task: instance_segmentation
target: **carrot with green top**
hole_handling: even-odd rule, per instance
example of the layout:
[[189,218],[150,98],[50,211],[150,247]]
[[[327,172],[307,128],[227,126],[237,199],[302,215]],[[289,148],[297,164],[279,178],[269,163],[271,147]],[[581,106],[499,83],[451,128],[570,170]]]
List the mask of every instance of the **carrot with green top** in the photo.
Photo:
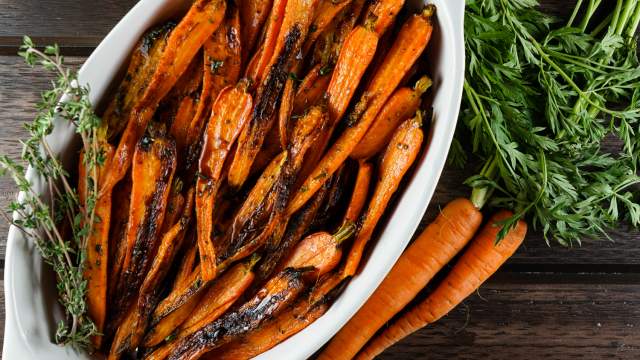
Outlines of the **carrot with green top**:
[[514,215],[509,211],[501,211],[496,213],[476,236],[449,273],[436,289],[422,302],[411,309],[378,336],[374,338],[356,358],[360,360],[372,359],[386,349],[415,331],[442,318],[466,298],[473,293],[512,256],[524,240],[527,230],[527,224],[520,219],[514,227],[508,231],[505,237],[498,242],[498,235],[502,229],[502,223]]
[[351,119],[346,130],[345,130],[307,178],[302,186],[307,191],[297,193],[290,205],[288,213],[292,213],[299,209],[341,164],[345,161],[363,137],[383,105],[397,86],[404,75],[412,66],[426,47],[429,41],[433,27],[432,19],[435,9],[434,5],[427,5],[420,13],[413,16],[404,24],[388,54],[367,88],[363,97],[360,102],[367,102],[366,111],[356,119]]
[[422,94],[431,86],[431,81],[426,75],[418,80],[413,88],[403,87],[395,91],[383,107],[361,141],[353,151],[350,156],[355,159],[365,159],[370,158],[381,151],[389,141],[395,130],[403,121],[412,117],[420,107]]

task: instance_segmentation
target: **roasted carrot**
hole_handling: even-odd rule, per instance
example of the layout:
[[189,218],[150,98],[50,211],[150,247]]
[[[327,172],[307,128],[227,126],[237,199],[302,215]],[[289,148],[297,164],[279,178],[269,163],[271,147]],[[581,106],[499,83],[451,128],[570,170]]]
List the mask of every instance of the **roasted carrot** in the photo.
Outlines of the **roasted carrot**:
[[185,196],[181,193],[183,184],[181,180],[174,176],[174,180],[171,188],[171,192],[168,199],[165,217],[162,225],[161,234],[165,234],[167,232],[178,222],[181,217],[185,203]]
[[385,104],[367,132],[350,156],[356,159],[366,159],[371,157],[380,152],[390,140],[393,133],[400,123],[413,116],[420,107],[422,94],[431,86],[431,80],[425,76],[418,80],[412,89],[404,87],[397,90],[394,93]]
[[314,44],[317,39],[329,26],[335,19],[340,12],[350,5],[352,0],[340,0],[336,1],[332,0],[321,0],[319,4],[307,38],[303,47],[303,53],[306,55]]
[[155,309],[151,317],[150,326],[154,326],[163,320],[185,304],[201,294],[208,286],[209,284],[202,281],[200,271],[201,267],[197,266],[184,281],[184,285],[172,290],[170,294],[161,301]]
[[294,98],[292,114],[297,115],[301,114],[306,109],[317,104],[324,95],[331,79],[332,67],[327,65],[318,64],[309,71],[299,85]]
[[268,132],[262,147],[258,153],[250,171],[250,176],[255,176],[260,174],[266,168],[273,158],[284,150],[281,145],[279,133],[279,129],[274,126]]
[[[126,236],[126,251],[118,287],[115,304],[118,315],[114,319],[119,319],[122,314],[128,310],[145,277],[155,255],[161,236],[160,232],[166,212],[167,203],[176,166],[176,155],[175,142],[165,137],[160,133],[156,134],[150,133],[142,138],[139,142],[133,157],[131,205],[129,211],[129,218]],[[112,326],[118,326],[117,320],[112,322]]]
[[212,280],[216,275],[216,251],[211,237],[213,229],[213,214],[214,202],[220,184],[222,168],[225,162],[226,158],[238,135],[248,119],[252,105],[252,96],[247,92],[249,84],[245,81],[241,81],[234,87],[227,87],[219,95],[213,106],[204,142],[202,153],[199,164],[199,176],[197,181],[196,208],[198,231],[198,244],[203,280]]
[[242,52],[242,60],[244,64],[248,56],[255,46],[259,34],[269,15],[269,12],[273,4],[273,0],[246,0],[241,3],[240,9],[241,31],[243,47]]
[[[91,232],[86,245],[86,257],[83,275],[87,282],[86,298],[89,315],[99,332],[103,331],[106,318],[107,311],[108,265],[109,241],[109,233],[111,221],[112,203],[112,197],[109,193],[98,195],[94,208],[94,222],[89,228]],[[87,181],[91,178],[98,181],[95,186],[99,186],[100,180],[105,178],[105,171],[107,170],[114,151],[112,146],[105,142],[99,145],[104,155],[105,161],[102,165],[94,164],[94,170],[90,170],[86,167],[84,152],[80,155],[79,164],[79,174],[78,193],[80,202],[83,207],[87,208],[87,196],[91,182]],[[100,348],[102,340],[101,336],[92,337],[92,342],[96,348]],[[94,192],[100,190],[95,188]]]
[[[289,207],[289,213],[293,213],[302,206],[327,178],[324,174],[332,174],[347,158],[363,137],[383,105],[394,90],[404,75],[418,58],[428,44],[432,30],[432,19],[435,9],[434,5],[427,5],[422,12],[413,16],[404,24],[388,54],[369,85],[362,100],[367,102],[366,111],[345,130],[309,176],[303,185],[307,191],[297,193]],[[337,67],[334,76],[339,73]]]
[[[108,295],[110,299],[116,297],[117,288],[126,252],[126,234],[129,217],[132,183],[130,170],[125,177],[114,189],[112,196],[112,204],[118,204],[118,206],[112,206],[109,240],[109,252]],[[113,309],[109,309],[110,314]]]
[[259,256],[255,256],[246,262],[237,264],[224,273],[220,278],[211,285],[199,303],[194,309],[190,316],[179,328],[178,338],[184,337],[198,330],[218,318],[234,304],[251,284],[256,276],[252,269],[259,259]]
[[524,240],[527,230],[527,224],[521,220],[507,234],[502,240],[497,243],[498,235],[502,228],[502,222],[514,215],[508,211],[501,211],[496,213],[476,236],[441,284],[422,302],[410,310],[371,342],[356,358],[361,359],[372,359],[393,344],[417,330],[440,319],[475,291],[513,254]]
[[182,99],[175,115],[174,121],[171,125],[169,132],[176,141],[177,152],[181,154],[185,147],[190,124],[196,112],[196,105],[194,99],[188,95]]
[[[266,320],[275,316],[292,304],[305,287],[303,279],[309,269],[286,269],[268,282],[256,295],[236,310],[228,313],[188,336],[174,341],[168,344],[169,349],[167,359],[175,360],[182,359],[197,359],[205,353],[233,340],[246,333],[257,328]],[[156,357],[152,359],[160,359],[163,357]]]
[[230,3],[223,23],[204,43],[204,74],[201,92],[196,112],[190,123],[186,139],[187,145],[191,148],[188,152],[196,152],[196,146],[202,135],[202,130],[210,116],[212,105],[218,97],[220,92],[228,86],[235,85],[239,78],[241,71],[241,56],[242,44],[240,38],[240,30],[239,9]]
[[378,182],[358,234],[348,256],[344,272],[344,276],[353,276],[356,272],[365,246],[371,237],[376,226],[393,194],[397,189],[400,182],[417,157],[420,151],[423,139],[422,123],[420,113],[416,117],[406,121],[399,127],[388,145],[380,163]]
[[263,35],[263,39],[260,41],[261,45],[257,50],[246,68],[245,76],[253,81],[254,83],[259,84],[262,80],[268,65],[274,53],[276,45],[285,14],[285,9],[287,5],[287,0],[272,0],[272,6]]
[[401,10],[404,4],[404,0],[377,0],[372,3],[367,10],[364,19],[364,24],[368,27],[376,32],[381,37],[391,25],[399,11]]
[[173,283],[172,291],[176,291],[180,289],[185,285],[188,278],[194,270],[197,258],[197,244],[193,243],[188,243],[185,245],[187,248],[183,256],[177,271],[176,276]]
[[351,222],[356,223],[366,202],[373,170],[372,165],[361,160],[358,165],[358,172],[355,185],[354,186],[351,198],[344,217],[344,222]]
[[365,304],[333,338],[318,359],[349,359],[355,356],[373,335],[388,321],[408,304],[427,284],[472,238],[482,223],[482,214],[469,199],[460,198],[452,201],[443,209],[438,216],[420,235],[403,254],[391,271]]
[[136,46],[132,53],[126,73],[123,79],[103,114],[101,126],[107,129],[107,139],[112,140],[118,136],[126,126],[132,109],[135,103],[141,98],[149,83],[167,43],[167,39],[171,31],[175,26],[173,22],[169,22],[151,29],[145,33]]
[[294,80],[290,77],[286,82],[283,92],[282,99],[278,115],[278,128],[280,143],[282,148],[285,149],[287,146],[289,134],[289,122],[292,112],[294,96],[295,95]]
[[240,188],[246,180],[256,156],[262,146],[266,134],[273,125],[275,118],[275,110],[280,102],[282,91],[289,73],[298,63],[297,56],[305,39],[316,7],[319,0],[290,0],[286,3],[284,15],[271,59],[266,68],[265,78],[259,84],[251,120],[243,131],[238,141],[237,149],[230,167],[228,182],[234,188]]
[[262,326],[243,337],[207,354],[202,358],[213,360],[242,360],[252,358],[266,351],[307,327],[321,316],[329,309],[330,303],[339,292],[342,278],[333,274],[326,274],[310,293],[297,301],[293,306]]
[[142,136],[160,101],[170,90],[191,62],[191,61],[207,38],[217,29],[224,16],[227,3],[223,0],[196,0],[182,20],[171,33],[167,41],[167,45],[144,94],[132,110],[125,130],[118,145],[105,182],[102,187],[102,192],[111,191],[117,182],[123,178],[130,165],[135,145]]

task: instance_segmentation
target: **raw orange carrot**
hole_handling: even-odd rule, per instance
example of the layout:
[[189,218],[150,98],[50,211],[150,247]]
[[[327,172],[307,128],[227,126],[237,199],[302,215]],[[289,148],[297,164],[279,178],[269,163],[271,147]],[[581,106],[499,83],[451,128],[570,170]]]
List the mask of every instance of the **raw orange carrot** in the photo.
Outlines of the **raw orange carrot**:
[[291,77],[286,81],[285,85],[278,115],[278,128],[280,143],[283,149],[287,147],[288,140],[289,134],[289,120],[292,113],[294,95],[295,95],[294,81]]
[[521,220],[507,234],[501,241],[495,244],[502,227],[501,223],[514,215],[508,211],[500,211],[494,215],[473,240],[462,256],[453,267],[451,271],[436,289],[422,302],[410,310],[377,337],[358,355],[356,359],[372,359],[390,346],[417,330],[438,320],[449,312],[475,291],[507,260],[511,257],[524,240],[527,230],[527,224]]
[[[349,126],[341,135],[306,180],[303,186],[307,191],[297,193],[289,207],[289,213],[293,213],[302,206],[327,179],[327,175],[331,175],[347,158],[363,137],[383,105],[397,86],[404,75],[412,66],[428,44],[433,27],[432,19],[435,9],[434,5],[427,5],[422,12],[413,16],[404,24],[383,63],[375,74],[373,79],[367,88],[361,102],[365,101],[367,105],[366,110],[363,115],[349,122]],[[337,67],[334,76],[339,73]]]
[[[87,240],[86,250],[86,257],[83,275],[87,282],[86,295],[88,313],[100,333],[103,331],[107,312],[108,263],[109,243],[109,233],[111,221],[112,203],[111,193],[99,194],[94,207],[95,222],[90,226],[91,232]],[[105,172],[113,155],[114,150],[112,146],[105,142],[99,145],[104,154],[105,162],[101,165],[95,165],[95,173],[87,168],[85,162],[84,152],[80,154],[78,189],[79,200],[83,207],[87,207],[87,195],[89,191],[89,178],[97,180],[99,185],[101,179],[105,179]],[[96,348],[100,348],[103,336],[96,336],[92,338],[92,342]]]
[[366,202],[372,175],[373,168],[371,164],[361,160],[358,165],[358,172],[352,195],[344,217],[344,222],[351,222],[356,223]]
[[203,280],[208,281],[217,276],[216,263],[217,259],[215,247],[211,238],[213,229],[213,214],[214,202],[220,184],[222,168],[228,154],[238,135],[248,119],[252,105],[252,96],[247,92],[249,84],[245,81],[241,81],[234,87],[227,87],[219,95],[213,106],[204,142],[202,153],[199,164],[199,174],[197,182],[196,205],[198,232],[197,242],[200,254],[200,265],[202,269]]
[[117,182],[123,178],[130,165],[135,145],[142,136],[160,101],[166,95],[186,69],[205,41],[218,27],[223,19],[226,7],[226,0],[196,0],[182,20],[170,34],[166,47],[149,84],[142,97],[132,110],[125,130],[118,145],[106,179],[102,187],[102,192],[111,191]]
[[246,68],[245,76],[251,80],[256,84],[259,84],[263,78],[265,72],[273,54],[274,54],[278,36],[284,19],[285,11],[287,4],[287,0],[273,0],[272,7],[267,22],[265,30],[263,35],[263,39],[260,41],[261,45],[257,50]]
[[469,199],[460,198],[452,201],[443,209],[438,216],[419,236],[404,253],[374,293],[365,304],[333,338],[320,355],[318,359],[351,359],[383,325],[408,304],[427,284],[469,241],[474,236],[482,221],[482,214]]
[[332,68],[329,66],[319,64],[310,70],[299,85],[294,100],[292,114],[297,115],[301,114],[306,109],[317,104],[324,95],[331,79]]
[[222,89],[235,84],[238,80],[241,72],[241,51],[243,47],[240,38],[240,27],[239,12],[236,6],[230,4],[224,22],[204,43],[204,74],[201,92],[196,112],[191,121],[185,142],[192,148],[201,139],[203,127],[210,116],[211,108]]
[[190,316],[179,328],[178,338],[184,337],[198,330],[218,318],[233,305],[249,286],[253,282],[255,275],[253,271],[253,267],[260,257],[254,256],[248,261],[238,264],[231,268],[222,275],[219,280],[214,282],[207,291],[200,302],[193,311]]
[[393,194],[397,189],[401,180],[415,160],[420,151],[423,140],[422,122],[419,112],[416,117],[406,121],[399,127],[388,145],[380,163],[378,181],[361,227],[349,253],[344,271],[344,276],[353,276],[356,272],[365,246],[371,237],[377,224]]
[[373,30],[381,37],[391,25],[399,11],[401,10],[404,4],[404,0],[377,0],[370,5],[365,15],[364,22],[365,25]]
[[273,3],[273,0],[247,0],[241,2],[240,11],[241,34],[243,46],[242,53],[242,59],[244,65],[248,56],[254,49],[258,36],[261,32],[262,28],[266,21]]
[[418,80],[413,89],[404,87],[396,90],[383,107],[361,141],[353,151],[350,156],[355,159],[366,159],[371,157],[380,152],[389,141],[393,133],[400,123],[413,116],[420,107],[422,94],[431,86],[431,80],[425,76]]

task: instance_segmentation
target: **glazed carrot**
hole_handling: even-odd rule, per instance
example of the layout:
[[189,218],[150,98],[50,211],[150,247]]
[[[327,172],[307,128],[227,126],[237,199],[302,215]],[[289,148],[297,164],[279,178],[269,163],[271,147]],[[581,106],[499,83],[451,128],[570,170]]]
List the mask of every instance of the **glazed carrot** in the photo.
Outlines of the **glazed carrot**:
[[332,67],[325,65],[319,64],[310,70],[299,85],[293,101],[293,107],[292,114],[297,115],[301,114],[306,109],[317,104],[324,95],[329,85],[331,79]]
[[[293,213],[306,202],[328,177],[322,174],[331,175],[346,159],[363,137],[383,105],[394,90],[404,75],[418,58],[428,44],[432,30],[432,16],[435,10],[434,5],[427,5],[422,12],[411,17],[403,26],[379,70],[375,74],[373,79],[366,90],[362,100],[368,104],[365,113],[345,130],[309,176],[303,185],[307,191],[297,193],[289,207],[289,213]],[[338,68],[335,69],[334,76],[339,73]]]
[[351,198],[344,217],[344,222],[351,222],[356,223],[366,202],[373,170],[372,165],[361,160],[358,165],[358,172]]
[[[118,206],[112,206],[109,240],[109,253],[108,294],[109,298],[115,298],[119,281],[120,275],[126,252],[126,234],[129,217],[128,217],[130,206],[132,184],[131,175],[131,171],[129,171],[125,179],[116,186],[112,194],[112,204],[118,204]],[[114,309],[107,309],[111,312]]]
[[263,144],[266,134],[273,125],[275,110],[280,101],[283,89],[289,73],[299,63],[297,58],[303,42],[307,35],[314,11],[319,0],[287,0],[284,15],[271,59],[266,68],[264,79],[260,81],[251,120],[248,125],[243,131],[238,141],[237,149],[230,167],[228,182],[234,188],[240,188],[246,180],[256,156]]
[[314,44],[317,39],[331,24],[340,12],[350,5],[352,0],[340,0],[336,1],[332,0],[321,0],[318,6],[315,17],[312,23],[309,34],[303,47],[303,53],[306,55]]
[[[86,257],[83,275],[87,282],[86,295],[88,313],[100,333],[103,331],[107,312],[107,305],[106,301],[108,282],[108,271],[109,233],[111,221],[112,201],[111,193],[98,195],[94,208],[95,221],[90,228],[91,232],[86,245]],[[112,146],[105,142],[99,145],[104,153],[105,162],[101,165],[95,165],[95,172],[86,168],[84,152],[80,154],[79,165],[78,192],[80,203],[87,207],[87,195],[89,191],[89,178],[99,180],[104,178],[114,151]],[[91,339],[95,347],[100,348],[102,336],[95,336]]]
[[199,174],[197,182],[196,207],[198,234],[197,241],[200,254],[200,265],[202,269],[203,280],[208,281],[213,279],[217,274],[216,265],[217,257],[215,248],[211,238],[213,229],[213,214],[214,202],[220,184],[222,168],[225,162],[226,158],[238,135],[248,119],[252,105],[252,96],[247,92],[249,84],[245,81],[241,81],[234,87],[227,87],[219,95],[213,106],[205,137],[199,165]]
[[244,64],[250,52],[253,51],[255,45],[263,26],[267,20],[271,8],[274,0],[248,0],[242,2],[240,9],[241,31],[243,47],[242,52],[242,59]]
[[[236,339],[246,333],[257,328],[265,321],[275,316],[292,304],[305,287],[304,276],[309,269],[287,269],[270,280],[256,295],[234,311],[227,313],[220,318],[208,324],[199,330],[184,338],[173,341],[168,346],[171,350],[166,353],[170,354],[166,358],[171,360],[186,359],[197,359],[205,353]],[[155,360],[163,357],[151,357]]]
[[293,306],[259,328],[243,337],[207,354],[202,358],[212,360],[242,360],[252,358],[266,351],[307,327],[321,316],[329,309],[330,303],[339,291],[342,278],[334,274],[327,274],[311,292],[297,301]]
[[281,147],[284,149],[287,145],[289,135],[289,120],[292,113],[293,104],[293,100],[295,93],[294,85],[294,81],[291,77],[286,81],[285,85],[278,115],[278,129]]
[[141,98],[149,83],[161,56],[167,43],[167,39],[171,31],[176,26],[171,22],[167,23],[151,29],[144,34],[134,49],[130,59],[126,74],[123,79],[103,114],[101,126],[107,129],[107,139],[112,140],[120,134],[126,126],[131,111],[135,103]]
[[361,141],[353,151],[350,156],[355,159],[367,159],[380,152],[389,141],[394,131],[401,122],[413,116],[420,107],[422,94],[431,86],[431,81],[426,75],[418,80],[413,88],[408,88],[404,87],[396,90],[383,107]]
[[204,43],[204,74],[201,92],[196,112],[190,123],[186,143],[192,147],[199,141],[202,135],[202,130],[207,120],[211,116],[210,112],[212,105],[218,97],[220,92],[228,86],[235,85],[239,78],[241,71],[241,54],[242,46],[240,38],[240,22],[238,9],[230,3],[226,18],[222,24]]
[[361,227],[349,253],[345,267],[344,276],[353,276],[356,272],[365,246],[371,237],[376,226],[393,194],[397,189],[401,180],[415,160],[420,151],[423,139],[422,123],[420,113],[416,117],[406,121],[399,127],[388,145],[380,163],[378,182],[366,213]]
[[427,284],[472,238],[482,223],[482,213],[467,199],[461,198],[452,201],[443,209],[438,216],[420,235],[403,254],[388,275],[365,304],[333,338],[318,359],[349,359],[355,356],[373,335],[388,321],[408,304]]
[[152,327],[145,336],[143,343],[145,348],[150,348],[159,344],[176,331],[181,324],[188,319],[194,309],[202,299],[205,292],[201,291],[192,296],[183,304],[174,311],[169,314]]
[[438,320],[449,312],[475,291],[513,254],[524,240],[527,230],[527,224],[521,220],[507,234],[501,241],[496,244],[497,237],[502,227],[501,223],[514,215],[508,211],[501,211],[496,213],[476,236],[441,284],[421,303],[415,306],[377,337],[358,355],[357,359],[371,359],[398,341],[419,329]]
[[181,153],[187,144],[187,136],[191,122],[195,114],[197,108],[193,98],[189,96],[182,99],[175,115],[174,121],[171,125],[169,132],[172,137],[176,140],[176,147],[179,154]]
[[181,180],[175,178],[171,188],[171,192],[169,196],[168,203],[164,220],[162,225],[161,234],[165,234],[167,232],[177,223],[180,218],[182,214],[185,203],[185,198],[181,193],[183,184]]
[[103,192],[112,190],[116,183],[123,178],[130,165],[135,145],[142,136],[160,101],[166,95],[186,69],[205,41],[218,27],[224,16],[226,5],[225,0],[196,0],[188,12],[172,32],[169,37],[166,47],[149,84],[142,97],[132,110],[125,130],[120,140],[103,187]]
[[171,293],[161,301],[155,309],[151,317],[150,325],[154,326],[163,320],[185,304],[201,294],[208,286],[208,283],[203,282],[200,273],[201,269],[199,266],[194,269],[184,281],[184,285],[177,288],[173,289]]
[[264,142],[262,147],[258,153],[250,171],[250,176],[258,175],[266,168],[273,158],[284,150],[281,145],[279,131],[279,127],[273,126],[267,134]]
[[188,248],[186,252],[183,256],[182,260],[179,266],[174,282],[172,290],[176,291],[184,287],[189,276],[194,271],[194,267],[196,263],[197,253],[197,244],[189,243]]
[[202,299],[192,312],[189,318],[180,326],[177,338],[182,338],[198,330],[218,318],[231,307],[251,284],[255,277],[253,267],[260,257],[256,256],[247,261],[238,264],[231,268],[222,275],[219,280],[214,282],[205,293]]
[[287,268],[291,268],[314,267],[315,271],[308,274],[317,278],[333,270],[341,260],[342,252],[340,245],[354,234],[355,230],[355,224],[347,221],[333,235],[326,232],[319,232],[309,235],[298,244],[282,267]]
[[399,11],[401,10],[404,4],[404,0],[379,0],[372,3],[369,7],[365,15],[364,22],[365,25],[373,30],[381,37],[391,25]]
[[[161,237],[160,233],[166,212],[167,203],[176,166],[176,150],[174,141],[152,132],[141,139],[136,148],[133,158],[132,175],[132,190],[128,224],[126,235],[126,250],[117,292],[115,304],[116,308],[121,314],[128,310],[146,275],[155,253]],[[111,325],[117,325],[117,321],[113,321]]]
[[278,37],[285,15],[285,9],[287,5],[287,0],[273,0],[271,9],[263,36],[263,39],[260,41],[261,45],[257,50],[246,68],[245,76],[253,81],[254,83],[259,84],[263,78],[264,74],[271,59],[274,53]]

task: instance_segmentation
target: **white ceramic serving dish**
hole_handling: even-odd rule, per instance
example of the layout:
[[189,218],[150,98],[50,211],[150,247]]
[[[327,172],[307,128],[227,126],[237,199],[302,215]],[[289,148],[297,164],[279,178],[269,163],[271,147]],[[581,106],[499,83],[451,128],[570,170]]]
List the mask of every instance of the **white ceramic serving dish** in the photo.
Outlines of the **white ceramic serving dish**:
[[[297,335],[258,357],[262,360],[271,359],[303,359],[309,357],[331,338],[363,304],[383,279],[407,245],[418,225],[431,199],[447,157],[448,151],[455,129],[461,98],[464,69],[463,23],[464,0],[425,0],[437,5],[437,25],[427,52],[434,82],[433,114],[434,120],[427,138],[428,148],[421,157],[412,177],[397,202],[360,275],[356,276],[326,314]],[[87,359],[87,355],[77,353],[70,348],[57,346],[52,341],[56,326],[62,314],[56,300],[55,279],[50,269],[44,266],[33,244],[26,240],[15,227],[10,227],[5,264],[5,295],[6,317],[4,339],[3,358],[8,360],[49,359]],[[126,62],[132,48],[146,29],[185,10],[190,0],[141,0],[112,30],[87,60],[80,71],[80,82],[90,84],[92,101],[98,103]],[[73,130],[61,123],[48,140],[57,154],[70,154],[77,148]],[[43,190],[32,172],[26,173],[39,190]],[[423,0],[413,0],[416,7],[421,5]]]

